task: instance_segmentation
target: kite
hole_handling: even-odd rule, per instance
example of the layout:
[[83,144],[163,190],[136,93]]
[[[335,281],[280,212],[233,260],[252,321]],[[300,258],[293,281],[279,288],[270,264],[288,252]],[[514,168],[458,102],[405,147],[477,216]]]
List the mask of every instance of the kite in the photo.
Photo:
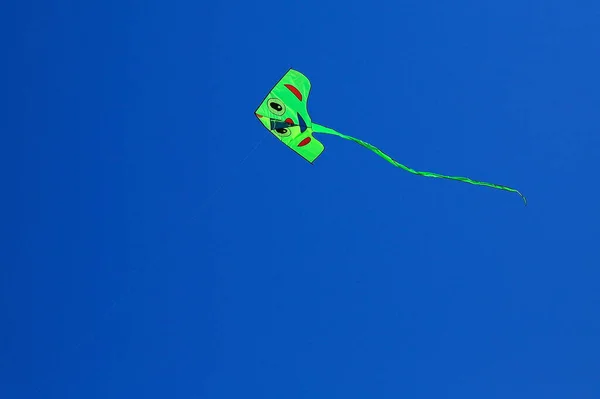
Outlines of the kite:
[[340,133],[335,130],[313,122],[307,110],[307,102],[311,88],[311,84],[308,78],[298,71],[290,69],[275,85],[262,102],[255,112],[256,116],[271,133],[287,146],[311,164],[319,157],[324,150],[324,145],[314,138],[314,134],[330,134],[354,142],[370,150],[393,165],[415,175],[459,181],[475,185],[484,186],[519,194],[527,206],[527,200],[518,190],[505,186],[471,179],[466,177],[450,176],[429,172],[417,171],[398,162],[373,145],[359,139]]

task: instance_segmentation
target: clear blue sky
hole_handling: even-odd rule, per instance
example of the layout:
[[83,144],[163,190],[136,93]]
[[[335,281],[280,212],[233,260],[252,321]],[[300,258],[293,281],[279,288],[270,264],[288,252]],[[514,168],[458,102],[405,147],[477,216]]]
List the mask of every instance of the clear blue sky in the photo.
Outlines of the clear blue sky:
[[[229,2],[165,1],[28,1],[3,3],[0,28],[5,41],[2,94],[3,212],[0,281],[0,398],[7,399],[170,398],[174,399],[411,398],[503,399],[600,398],[600,207],[598,177],[600,170],[600,4],[596,1],[331,1]],[[413,176],[392,166],[358,145],[333,137],[320,137],[327,149],[313,166],[296,156],[268,133],[252,114],[269,89],[291,67],[304,72],[313,84],[308,108],[314,121],[373,143],[412,168],[512,185],[528,196],[528,207],[514,194],[460,183]]]

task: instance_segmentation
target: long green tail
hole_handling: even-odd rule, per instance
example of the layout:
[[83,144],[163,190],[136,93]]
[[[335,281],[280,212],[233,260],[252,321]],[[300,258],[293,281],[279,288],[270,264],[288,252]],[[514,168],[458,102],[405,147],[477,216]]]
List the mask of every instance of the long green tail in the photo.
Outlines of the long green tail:
[[506,186],[485,182],[473,180],[469,178],[463,177],[442,175],[436,173],[417,171],[404,165],[399,163],[376,147],[359,139],[345,135],[334,130],[318,124],[313,123],[312,126],[314,133],[331,134],[354,142],[372,151],[393,165],[413,174],[427,177],[440,178],[464,182],[476,185],[489,187],[502,190],[516,193],[520,195],[526,206],[527,204],[527,198],[517,190]]

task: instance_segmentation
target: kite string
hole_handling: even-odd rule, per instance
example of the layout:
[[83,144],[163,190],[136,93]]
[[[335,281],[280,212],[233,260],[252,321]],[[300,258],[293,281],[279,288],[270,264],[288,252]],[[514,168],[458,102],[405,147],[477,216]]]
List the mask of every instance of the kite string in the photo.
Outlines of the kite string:
[[[232,174],[235,174],[252,154],[256,151],[270,133],[266,131],[263,136],[254,146],[238,163],[233,169]],[[201,211],[210,201],[217,194],[221,191],[228,181],[229,180],[222,180],[218,187],[203,201],[200,206]],[[190,217],[190,221],[196,218],[197,215]]]
[[444,175],[431,172],[417,171],[409,167],[398,162],[378,148],[368,143],[354,137],[345,135],[327,127],[313,123],[314,133],[320,133],[334,135],[356,143],[372,151],[393,165],[413,174],[427,177],[448,179],[449,180],[459,181],[475,185],[484,186],[511,192],[517,193],[523,200],[526,206],[527,204],[527,198],[517,190],[511,187],[475,180],[465,177]]

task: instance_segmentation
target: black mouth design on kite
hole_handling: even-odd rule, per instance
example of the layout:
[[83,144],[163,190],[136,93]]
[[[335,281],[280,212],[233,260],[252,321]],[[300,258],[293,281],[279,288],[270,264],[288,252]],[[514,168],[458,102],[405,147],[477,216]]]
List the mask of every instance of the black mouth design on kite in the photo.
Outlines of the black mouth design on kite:
[[297,125],[291,118],[288,118],[284,121],[270,119],[270,126],[271,130],[275,130],[277,131],[280,129],[285,129],[289,127],[296,126],[300,126],[301,133],[305,132],[308,126],[307,126],[305,121],[299,113],[297,113],[298,121]]

